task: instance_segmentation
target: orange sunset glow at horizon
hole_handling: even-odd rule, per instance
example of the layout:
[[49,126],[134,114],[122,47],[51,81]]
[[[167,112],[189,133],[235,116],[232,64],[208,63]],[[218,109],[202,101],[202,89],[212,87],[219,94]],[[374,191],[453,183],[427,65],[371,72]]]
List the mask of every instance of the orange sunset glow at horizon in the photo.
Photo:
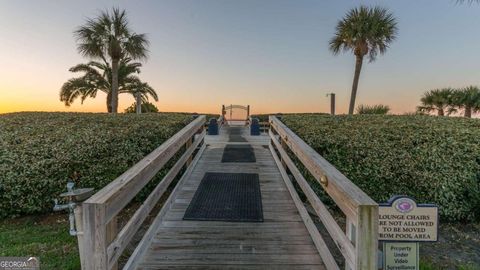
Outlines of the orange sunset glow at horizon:
[[[262,3],[237,1],[156,1],[140,3],[108,0],[94,1],[87,0],[82,2],[16,1],[0,2],[0,31],[5,38],[0,43],[2,65],[0,73],[0,113],[25,111],[106,112],[106,95],[99,92],[95,98],[87,98],[82,105],[79,98],[68,108],[59,99],[60,88],[68,79],[82,75],[68,71],[72,66],[92,60],[79,55],[73,32],[89,18],[93,18],[101,11],[117,6],[126,10],[131,27],[136,33],[145,33],[150,43],[148,59],[142,63],[140,79],[153,87],[158,94],[159,101],[154,103],[161,112],[179,112],[220,113],[222,104],[250,105],[252,114],[307,112],[330,112],[329,93],[336,93],[336,114],[342,114],[348,111],[355,61],[354,55],[350,52],[333,55],[329,48],[329,42],[335,31],[335,26],[348,10],[359,5],[354,1],[262,1]],[[391,107],[390,113],[399,114],[415,111],[424,92],[434,88],[452,87],[456,88],[480,84],[479,51],[480,35],[472,35],[470,29],[480,29],[480,22],[477,15],[480,10],[480,5],[455,5],[446,1],[435,5],[413,2],[417,8],[413,11],[405,1],[387,1],[383,4],[398,18],[398,35],[384,55],[379,55],[375,62],[364,61],[358,91],[356,104],[374,105],[379,103]],[[118,111],[122,112],[134,102],[132,95],[120,94]],[[361,1],[368,5],[374,5],[376,1]],[[429,19],[424,19],[428,9]]]

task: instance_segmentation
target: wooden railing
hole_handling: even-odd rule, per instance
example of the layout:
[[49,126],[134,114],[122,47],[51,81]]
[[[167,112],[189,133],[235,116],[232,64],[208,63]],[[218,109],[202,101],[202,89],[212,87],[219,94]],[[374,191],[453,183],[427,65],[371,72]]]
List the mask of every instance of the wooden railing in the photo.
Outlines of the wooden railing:
[[[308,145],[275,116],[269,116],[270,128],[269,134],[271,138],[270,148],[275,159],[280,168],[290,192],[296,203],[301,201],[287,174],[287,169],[301,189],[345,259],[346,269],[377,270],[378,230],[378,204]],[[346,227],[345,232],[338,224],[323,202],[317,196],[291,158],[288,152],[292,152],[322,187],[346,216]],[[301,209],[300,213],[325,264],[328,269],[340,269],[321,235],[302,204],[296,206]]]
[[[195,150],[200,147],[204,147],[205,130],[204,125],[206,120],[204,115],[198,117],[135,165],[83,203],[83,245],[81,259],[82,269],[117,269],[117,261],[135,234],[139,229],[160,198],[185,165],[189,165]],[[117,233],[117,215],[157,173],[173,157],[182,149],[186,149],[173,166],[121,230]]]
[[263,133],[268,133],[270,126],[269,122],[267,120],[266,122],[262,122],[258,123],[260,124],[260,132]]
[[[270,124],[269,121],[259,121],[260,131],[262,133],[268,133]],[[249,121],[248,124],[251,124],[252,122],[255,117],[250,116],[248,120]]]

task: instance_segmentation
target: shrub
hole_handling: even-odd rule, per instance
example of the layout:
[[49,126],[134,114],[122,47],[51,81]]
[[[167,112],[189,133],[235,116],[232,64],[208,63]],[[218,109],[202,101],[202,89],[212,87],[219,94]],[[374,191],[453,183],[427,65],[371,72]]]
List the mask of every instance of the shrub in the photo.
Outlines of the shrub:
[[366,115],[342,116],[324,116],[286,115],[282,119],[290,128],[363,190],[378,202],[384,202],[391,196],[397,194],[405,194],[416,198],[419,203],[435,203],[439,205],[440,213],[445,220],[480,220],[480,121],[476,119],[442,118],[427,116],[388,116]]
[[360,114],[378,114],[383,115],[387,114],[390,110],[390,107],[386,105],[382,105],[381,104],[377,105],[359,105],[357,108],[357,113]]
[[116,115],[85,113],[15,113],[0,115],[0,218],[47,212],[51,211],[54,198],[58,198],[59,193],[66,191],[65,186],[68,180],[74,178],[77,187],[92,187],[98,190],[121,174],[182,128],[192,119],[190,115],[169,113],[139,115],[131,114],[120,114]]
[[[158,109],[153,103],[149,102],[145,102],[141,104],[141,112],[144,113],[155,113],[159,111]],[[136,104],[135,102],[123,111],[126,113],[136,113]]]
[[[251,115],[252,118],[256,118],[259,119],[260,122],[268,122],[269,118],[270,115],[279,116],[281,117],[289,115],[295,115],[295,113],[271,113],[269,114],[259,114]],[[330,115],[327,113],[320,113],[317,112],[313,113],[302,113],[302,115]]]

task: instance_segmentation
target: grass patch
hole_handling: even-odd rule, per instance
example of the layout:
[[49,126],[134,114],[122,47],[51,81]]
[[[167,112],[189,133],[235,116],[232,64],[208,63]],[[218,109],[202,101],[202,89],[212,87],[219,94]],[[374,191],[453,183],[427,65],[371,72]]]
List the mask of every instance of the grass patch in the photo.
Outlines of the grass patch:
[[77,238],[69,235],[68,230],[68,222],[66,219],[66,214],[61,215],[51,215],[39,217],[26,217],[0,222],[0,256],[35,256],[40,258],[41,269],[53,269],[76,270],[80,269],[80,262],[78,252]]

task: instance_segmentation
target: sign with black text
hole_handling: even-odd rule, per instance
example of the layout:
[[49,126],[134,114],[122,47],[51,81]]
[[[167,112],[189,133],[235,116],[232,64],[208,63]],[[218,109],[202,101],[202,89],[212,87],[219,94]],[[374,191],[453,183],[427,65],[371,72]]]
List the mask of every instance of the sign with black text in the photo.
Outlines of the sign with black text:
[[387,242],[383,244],[384,254],[384,270],[419,270],[419,243],[397,242]]
[[414,199],[406,196],[394,196],[386,203],[379,205],[379,241],[385,241],[408,242],[435,242],[438,238],[437,234],[438,228],[438,206],[431,204],[417,204]]

